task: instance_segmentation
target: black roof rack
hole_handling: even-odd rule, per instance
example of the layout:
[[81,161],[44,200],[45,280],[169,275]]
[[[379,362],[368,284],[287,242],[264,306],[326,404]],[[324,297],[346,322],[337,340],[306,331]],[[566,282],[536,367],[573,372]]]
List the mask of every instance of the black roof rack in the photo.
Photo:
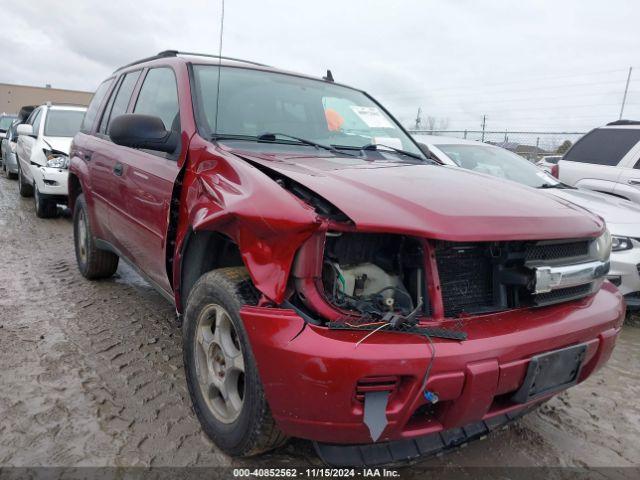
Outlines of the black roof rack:
[[640,121],[630,120],[618,120],[611,122],[607,123],[607,126],[613,126],[620,125],[618,126],[627,125],[640,125]]
[[224,60],[228,60],[240,62],[263,67],[271,68],[270,66],[256,62],[233,57],[222,56],[190,52],[186,52],[175,50],[166,50],[158,53],[158,54],[135,61],[121,67],[114,71],[118,71],[135,65],[162,58],[173,57],[180,55],[198,56],[202,57],[213,58]]

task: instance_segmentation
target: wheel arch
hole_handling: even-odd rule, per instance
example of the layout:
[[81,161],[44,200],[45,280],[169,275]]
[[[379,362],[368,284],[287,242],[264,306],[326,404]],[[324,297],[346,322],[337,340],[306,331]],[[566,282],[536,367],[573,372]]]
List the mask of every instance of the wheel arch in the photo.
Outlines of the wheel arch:
[[176,289],[176,307],[179,312],[184,312],[187,300],[191,290],[200,277],[210,271],[226,267],[245,267],[238,245],[228,236],[218,231],[212,230],[204,230],[196,231],[189,229],[182,244],[179,268],[180,289]]

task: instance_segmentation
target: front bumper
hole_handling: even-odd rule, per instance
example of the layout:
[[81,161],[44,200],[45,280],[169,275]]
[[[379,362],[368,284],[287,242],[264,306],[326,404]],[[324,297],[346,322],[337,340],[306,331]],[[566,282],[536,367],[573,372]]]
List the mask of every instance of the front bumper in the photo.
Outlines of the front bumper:
[[13,174],[17,174],[18,172],[17,156],[16,156],[15,152],[6,149],[2,159],[3,164],[4,164],[7,171],[8,172]]
[[421,437],[433,433],[445,431],[520,410],[528,405],[511,401],[511,396],[521,385],[532,356],[583,342],[588,346],[578,382],[587,378],[609,358],[624,319],[625,302],[614,286],[606,281],[599,293],[581,300],[535,309],[526,309],[466,318],[462,325],[469,338],[462,342],[434,339],[436,353],[426,390],[437,393],[440,401],[434,406],[427,405],[420,385],[431,357],[427,339],[414,335],[380,331],[356,347],[356,343],[368,332],[338,331],[307,324],[292,310],[261,307],[244,307],[241,312],[271,411],[280,429],[288,435],[333,444],[363,444],[372,442],[369,431],[363,420],[364,406],[355,389],[364,380],[395,377],[399,379],[389,398],[386,413],[388,423],[379,440],[383,442]]
[[[612,252],[610,259],[610,270],[607,276],[613,283],[617,285],[621,293],[625,296],[629,295],[631,299],[640,292],[640,248],[631,248],[633,249],[617,252]],[[634,305],[634,302],[628,301],[629,309],[639,309],[640,305]]]
[[42,195],[60,197],[68,197],[68,170],[66,169],[53,168],[35,165],[31,165],[31,170],[34,181],[39,191]]

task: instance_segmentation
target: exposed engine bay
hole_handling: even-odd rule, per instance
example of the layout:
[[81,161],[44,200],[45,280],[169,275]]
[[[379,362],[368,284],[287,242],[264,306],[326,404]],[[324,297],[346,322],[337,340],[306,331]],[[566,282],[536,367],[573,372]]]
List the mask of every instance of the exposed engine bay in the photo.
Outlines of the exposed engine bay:
[[514,308],[543,306],[585,297],[598,289],[609,266],[607,259],[598,257],[598,239],[461,243],[420,239],[401,235],[345,232],[327,232],[325,236],[313,241],[300,265],[306,264],[308,259],[322,257],[321,264],[312,272],[295,269],[298,297],[311,312],[330,322],[352,318],[383,320],[395,325],[415,322],[420,316],[439,320],[502,311]]
[[376,234],[333,233],[328,235],[326,242],[322,277],[325,293],[330,302],[340,308],[359,312],[364,315],[383,316],[388,312],[397,312],[403,315],[409,315],[417,309],[424,311],[425,298],[423,260],[422,248],[418,241],[409,238],[392,235]]

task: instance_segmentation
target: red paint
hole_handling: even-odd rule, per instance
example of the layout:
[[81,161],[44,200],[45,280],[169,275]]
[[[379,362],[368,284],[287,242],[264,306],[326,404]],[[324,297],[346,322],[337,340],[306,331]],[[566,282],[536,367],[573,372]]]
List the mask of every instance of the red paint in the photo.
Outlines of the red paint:
[[[368,430],[362,421],[363,405],[356,398],[356,384],[365,377],[398,377],[388,408],[389,423],[382,440],[415,436],[447,428],[516,408],[495,401],[495,396],[517,390],[531,355],[581,342],[590,342],[582,380],[608,359],[623,318],[623,299],[609,283],[589,299],[538,309],[511,311],[463,319],[469,338],[463,342],[435,340],[437,353],[428,386],[442,399],[434,417],[411,416],[424,401],[419,387],[431,354],[424,338],[380,331],[356,348],[364,332],[333,331],[306,323],[294,311],[277,308],[296,289],[305,295],[307,305],[320,319],[335,319],[354,314],[338,310],[324,298],[321,282],[322,254],[327,230],[398,233],[424,239],[427,285],[434,316],[423,321],[445,326],[454,321],[445,317],[431,240],[472,241],[558,239],[598,236],[604,228],[602,220],[566,203],[516,184],[463,170],[431,165],[397,165],[348,157],[336,160],[320,149],[315,154],[265,153],[217,145],[200,136],[196,128],[186,58],[161,58],[123,70],[144,69],[140,83],[149,67],[168,66],[176,73],[180,107],[181,153],[175,160],[121,147],[91,131],[76,135],[71,153],[70,174],[78,180],[89,206],[91,226],[96,237],[112,244],[182,308],[181,289],[182,251],[190,231],[214,231],[225,235],[238,245],[243,261],[257,289],[264,295],[258,307],[244,307],[242,314],[269,403],[279,425],[288,435],[339,443],[370,442]],[[255,164],[295,180],[339,208],[352,222],[337,224],[318,215],[314,209],[275,182]],[[122,178],[112,176],[116,161],[125,166]],[[72,206],[77,191],[69,193]]]
[[530,356],[579,343],[589,343],[580,382],[585,379],[611,354],[624,317],[620,293],[608,282],[596,295],[582,300],[543,308],[500,313],[465,319],[465,328],[470,338],[463,342],[435,339],[436,355],[427,388],[440,396],[440,405],[434,418],[424,415],[412,418],[413,413],[425,402],[419,387],[431,354],[426,339],[412,335],[378,332],[356,348],[356,344],[367,332],[331,331],[326,328],[308,325],[292,311],[272,308],[243,307],[242,315],[270,406],[279,426],[289,435],[334,443],[369,443],[371,438],[363,422],[363,405],[354,398],[358,379],[374,376],[402,376],[401,389],[391,397],[387,415],[389,422],[381,441],[417,436],[489,417],[522,406],[498,401],[495,397],[518,389],[525,371],[517,365],[526,365]]

